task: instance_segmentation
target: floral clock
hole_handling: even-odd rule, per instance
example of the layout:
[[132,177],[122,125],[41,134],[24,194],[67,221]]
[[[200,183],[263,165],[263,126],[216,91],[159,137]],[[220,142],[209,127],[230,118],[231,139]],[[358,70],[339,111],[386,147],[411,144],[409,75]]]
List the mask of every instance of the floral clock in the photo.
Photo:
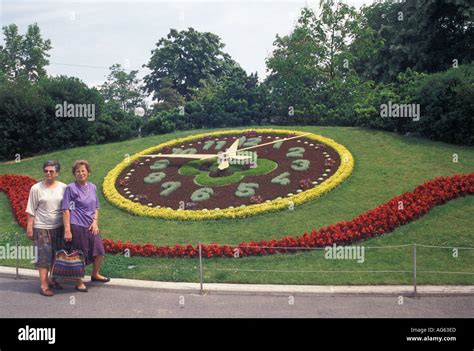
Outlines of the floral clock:
[[167,142],[147,149],[125,159],[109,172],[104,181],[104,191],[106,198],[118,207],[137,215],[170,219],[192,220],[226,218],[242,218],[266,212],[289,209],[315,198],[337,186],[349,176],[353,167],[353,157],[347,149],[333,140],[319,135],[297,131],[269,129],[252,130],[230,130],[196,135]]

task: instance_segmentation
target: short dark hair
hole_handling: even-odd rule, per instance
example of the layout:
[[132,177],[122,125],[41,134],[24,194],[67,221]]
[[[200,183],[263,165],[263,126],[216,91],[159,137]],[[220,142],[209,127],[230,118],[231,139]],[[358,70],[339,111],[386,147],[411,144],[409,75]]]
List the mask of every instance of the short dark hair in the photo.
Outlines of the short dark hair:
[[43,171],[46,167],[51,166],[55,167],[56,172],[59,172],[61,167],[59,162],[55,160],[48,160],[44,162],[43,167]]

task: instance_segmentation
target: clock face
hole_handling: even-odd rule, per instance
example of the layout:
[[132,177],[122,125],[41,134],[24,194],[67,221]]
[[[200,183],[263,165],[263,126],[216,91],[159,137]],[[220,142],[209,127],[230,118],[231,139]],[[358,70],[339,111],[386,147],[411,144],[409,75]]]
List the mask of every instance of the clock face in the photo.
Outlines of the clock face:
[[[243,211],[249,215],[251,209],[257,209],[259,205],[284,204],[284,208],[297,202],[298,196],[321,186],[339,170],[342,162],[340,151],[322,141],[324,138],[307,133],[287,131],[249,130],[245,131],[229,131],[180,139],[151,148],[132,157],[112,173],[113,184],[109,181],[109,186],[114,186],[114,198],[121,197],[120,204],[134,203],[133,208],[137,211],[141,208],[143,214],[159,217],[158,213],[169,213],[183,211],[193,220],[192,212],[199,213],[206,219],[206,212],[229,213],[236,214]],[[231,144],[238,150],[230,155]],[[228,162],[227,167],[219,167],[226,159]],[[233,215],[228,217],[240,217]]]

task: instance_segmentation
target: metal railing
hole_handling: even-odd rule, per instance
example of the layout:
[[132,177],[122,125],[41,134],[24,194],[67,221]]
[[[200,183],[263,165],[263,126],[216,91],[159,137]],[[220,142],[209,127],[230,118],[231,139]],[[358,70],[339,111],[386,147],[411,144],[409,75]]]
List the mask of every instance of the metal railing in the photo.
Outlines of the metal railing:
[[[412,255],[411,270],[397,270],[303,270],[281,269],[256,269],[234,268],[224,268],[206,267],[202,247],[209,244],[198,242],[198,266],[190,267],[171,265],[137,265],[129,267],[154,267],[162,269],[187,270],[197,271],[199,275],[200,294],[203,294],[205,283],[204,274],[206,271],[211,272],[232,272],[237,273],[241,272],[254,273],[292,273],[313,274],[317,273],[332,274],[381,274],[412,274],[413,296],[417,297],[417,277],[421,274],[469,275],[474,275],[474,272],[422,270],[418,269],[420,262],[417,261],[417,249],[422,248],[441,250],[474,250],[474,247],[448,246],[425,245],[416,243],[410,244],[379,246],[371,246],[357,245],[365,249],[376,250],[385,250],[399,248],[407,248],[412,247]],[[262,249],[284,250],[289,252],[294,251],[304,251],[327,250],[327,247],[284,247],[225,244],[225,245],[235,249],[255,248]],[[17,255],[16,262],[16,274],[15,279],[19,279],[19,269],[20,261]],[[17,252],[19,247],[19,234],[15,232],[15,244]],[[284,255],[287,256],[290,254],[278,253],[270,256]],[[111,265],[123,268],[123,265],[115,265]],[[131,256],[135,258],[140,256]],[[472,266],[474,267],[474,261]]]

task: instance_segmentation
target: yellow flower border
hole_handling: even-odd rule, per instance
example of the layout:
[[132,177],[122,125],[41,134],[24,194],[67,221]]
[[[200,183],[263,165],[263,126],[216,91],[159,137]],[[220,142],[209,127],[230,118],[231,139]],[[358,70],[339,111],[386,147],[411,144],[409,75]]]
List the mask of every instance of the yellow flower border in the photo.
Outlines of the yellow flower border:
[[326,144],[336,150],[341,160],[340,166],[334,174],[319,185],[295,195],[259,204],[250,205],[243,207],[214,210],[176,210],[165,208],[148,207],[124,198],[115,187],[116,180],[122,171],[132,162],[136,160],[142,155],[150,154],[175,145],[196,140],[211,135],[222,135],[255,131],[262,133],[280,133],[301,135],[307,132],[279,129],[245,129],[241,130],[228,130],[199,134],[183,138],[175,139],[146,149],[133,155],[126,161],[122,161],[108,173],[104,179],[103,186],[104,196],[114,205],[135,215],[173,220],[205,220],[225,218],[244,218],[268,212],[277,211],[286,208],[292,203],[296,206],[304,203],[323,195],[337,186],[351,175],[354,165],[354,158],[347,148],[331,139],[312,133],[304,137],[312,140]]

